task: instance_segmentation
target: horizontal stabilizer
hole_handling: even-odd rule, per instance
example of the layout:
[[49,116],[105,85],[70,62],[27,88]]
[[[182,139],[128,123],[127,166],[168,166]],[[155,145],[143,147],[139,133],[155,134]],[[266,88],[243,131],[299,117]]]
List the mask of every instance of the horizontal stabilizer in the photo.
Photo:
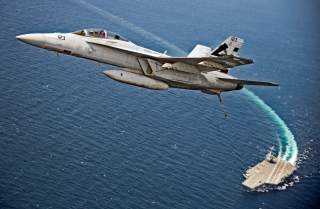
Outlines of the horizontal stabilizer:
[[236,79],[224,78],[219,78],[219,80],[220,80],[232,83],[243,85],[251,85],[268,86],[277,86],[279,85],[274,83],[262,81],[245,80]]

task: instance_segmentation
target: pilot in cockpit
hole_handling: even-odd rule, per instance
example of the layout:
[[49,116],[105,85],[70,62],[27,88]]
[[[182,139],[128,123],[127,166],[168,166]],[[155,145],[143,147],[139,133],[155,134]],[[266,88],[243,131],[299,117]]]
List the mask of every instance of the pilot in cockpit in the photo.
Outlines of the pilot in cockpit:
[[105,35],[105,33],[102,29],[99,34],[99,37],[102,38],[106,38]]
[[72,33],[78,35],[83,36],[97,38],[108,39],[112,39],[124,41],[129,41],[118,34],[108,31],[101,29],[83,29],[85,30],[77,31],[76,31]]

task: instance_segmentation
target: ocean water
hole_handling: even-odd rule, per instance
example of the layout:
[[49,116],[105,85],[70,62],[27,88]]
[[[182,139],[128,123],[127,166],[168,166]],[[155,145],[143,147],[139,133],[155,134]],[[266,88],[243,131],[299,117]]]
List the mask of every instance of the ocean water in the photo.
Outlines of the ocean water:
[[[0,81],[0,208],[316,208],[320,185],[319,142],[319,63],[319,4],[315,1],[290,0],[236,1],[168,1],[124,0],[116,1],[91,0],[45,1],[16,1],[0,1],[1,32]],[[56,54],[15,41],[15,36],[22,33],[59,31],[64,32],[93,27],[101,27],[120,33],[135,43],[160,51],[168,50],[170,55],[181,56],[188,52],[198,43],[214,46],[230,35],[236,35],[245,39],[247,43],[241,51],[242,56],[254,59],[257,63],[232,70],[232,74],[240,78],[275,81],[281,84],[279,88],[267,88],[249,87],[245,90],[224,94],[225,108],[229,115],[226,119],[221,111],[216,97],[192,91],[173,89],[163,92],[147,90],[118,83],[105,77],[101,72],[113,66],[99,65],[92,61]],[[300,179],[284,190],[275,187],[268,192],[250,192],[241,186],[243,172],[249,167],[262,160],[271,145],[284,158],[299,165],[294,177]]]

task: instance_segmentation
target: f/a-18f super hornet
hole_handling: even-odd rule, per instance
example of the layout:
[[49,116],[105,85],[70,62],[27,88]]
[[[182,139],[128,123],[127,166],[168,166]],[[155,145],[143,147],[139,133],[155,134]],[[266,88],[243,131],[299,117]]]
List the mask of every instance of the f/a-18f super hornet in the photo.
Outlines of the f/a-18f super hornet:
[[239,56],[239,51],[244,43],[243,39],[236,37],[230,36],[217,47],[213,48],[197,44],[187,57],[173,57],[169,56],[165,53],[161,53],[139,46],[119,35],[110,31],[99,29],[85,29],[79,31],[68,33],[37,33],[20,35],[16,36],[17,39],[26,43],[49,50],[84,58],[94,60],[100,63],[104,63],[113,65],[118,67],[115,69],[104,71],[105,75],[117,81],[145,88],[159,90],[169,89],[169,87],[196,90],[209,94],[217,95],[222,103],[221,96],[222,92],[242,89],[244,85],[277,86],[277,84],[261,81],[244,80],[236,78],[228,74],[230,69],[234,67],[253,63],[252,59],[243,58]]

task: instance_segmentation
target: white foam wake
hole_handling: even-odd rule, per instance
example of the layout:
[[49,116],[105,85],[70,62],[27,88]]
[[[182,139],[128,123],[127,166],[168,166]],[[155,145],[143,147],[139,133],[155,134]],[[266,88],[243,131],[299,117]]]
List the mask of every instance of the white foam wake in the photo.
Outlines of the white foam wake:
[[[243,92],[256,104],[264,111],[275,125],[276,125],[279,138],[279,156],[293,164],[296,164],[298,154],[298,150],[296,142],[294,139],[294,136],[286,124],[274,110],[269,106],[259,97],[252,92],[247,89],[243,89]],[[158,36],[141,28],[126,20],[109,12],[87,2],[82,0],[71,0],[71,1],[84,7],[104,17],[110,21],[128,29],[140,35],[148,40],[156,42],[178,54],[188,54],[178,47],[172,44]]]
[[268,105],[259,97],[252,92],[245,88],[244,87],[243,92],[247,95],[248,95],[250,99],[260,107],[268,116],[275,125],[276,125],[279,138],[279,156],[281,156],[283,160],[288,160],[290,163],[295,164],[297,160],[298,153],[298,149],[297,144],[294,138],[294,136],[286,124],[274,110]]

